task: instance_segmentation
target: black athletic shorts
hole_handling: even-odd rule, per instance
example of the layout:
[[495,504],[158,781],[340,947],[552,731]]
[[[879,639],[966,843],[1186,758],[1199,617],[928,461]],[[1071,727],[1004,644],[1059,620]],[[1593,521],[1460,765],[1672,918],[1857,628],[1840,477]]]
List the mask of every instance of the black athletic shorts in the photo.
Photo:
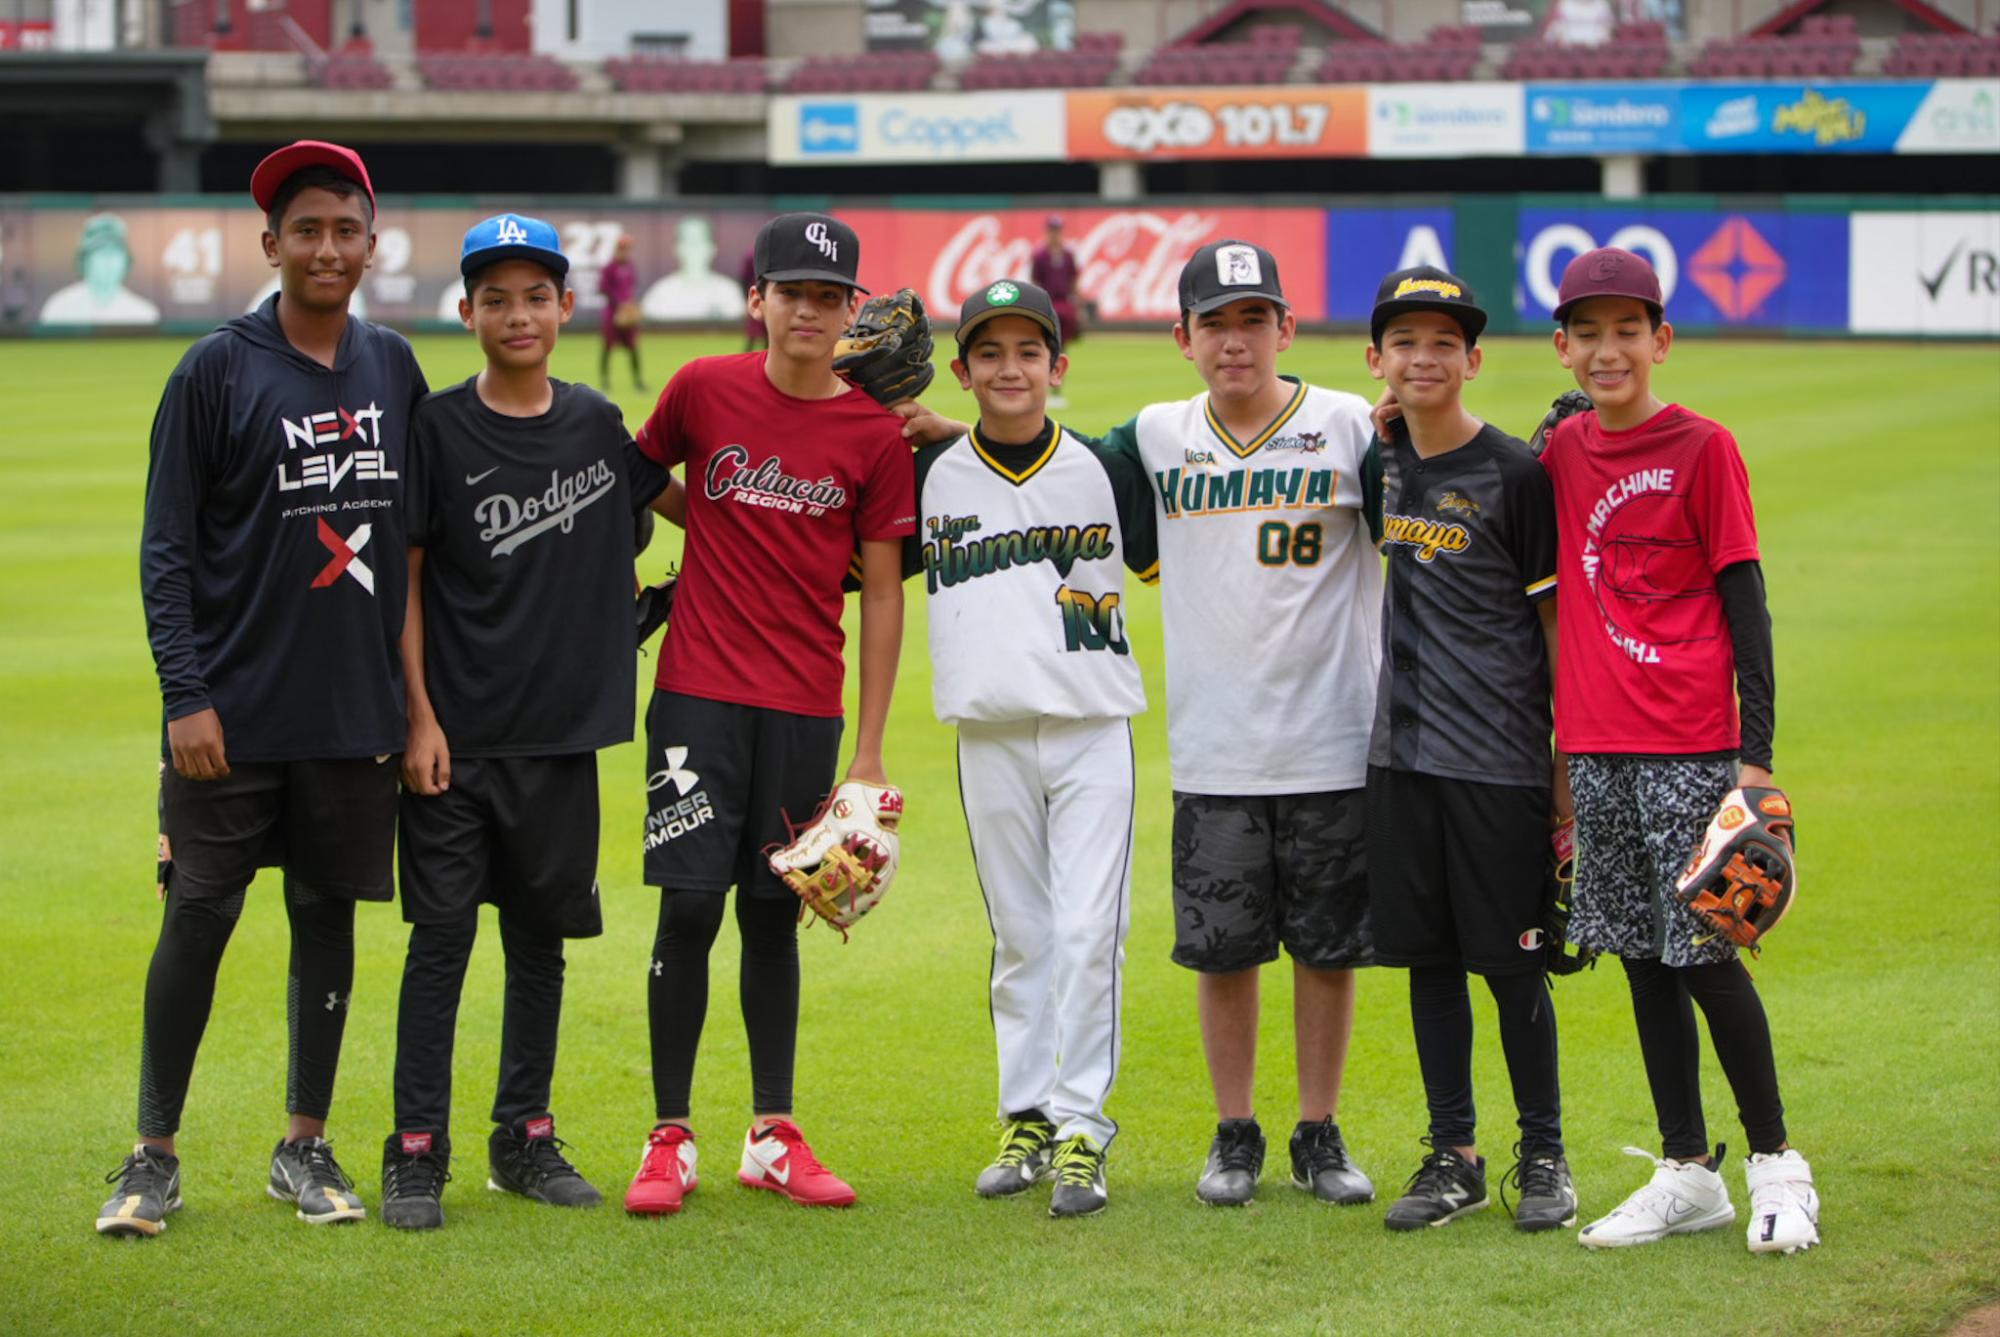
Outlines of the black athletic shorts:
[[457,923],[485,902],[561,938],[586,938],[601,935],[603,924],[596,872],[600,833],[599,790],[596,752],[563,755],[490,758],[453,758],[449,788],[441,795],[425,796],[406,790],[401,797],[398,858],[404,920],[414,924]]
[[1174,793],[1173,898],[1176,918],[1174,962],[1205,973],[1229,973],[1276,960],[1281,942],[1296,963],[1320,970],[1369,966],[1374,960],[1364,861],[1364,798],[1359,789],[1294,795],[1240,797]]
[[839,717],[815,717],[656,690],[647,711],[645,763],[648,807],[644,835],[644,880],[649,886],[724,894],[731,885],[756,896],[793,899],[795,894],[768,869],[765,850],[790,840],[785,818],[805,824],[833,786],[843,723]]
[[1371,766],[1368,783],[1368,876],[1378,964],[1397,966],[1459,965],[1482,976],[1526,973],[1544,968],[1541,917],[1550,875],[1549,789],[1474,782]]
[[228,776],[208,781],[187,780],[167,764],[161,776],[161,826],[172,851],[171,882],[179,894],[192,898],[228,898],[242,891],[261,867],[279,867],[317,893],[356,900],[385,901],[393,899],[392,862],[395,835],[398,757],[232,764]]

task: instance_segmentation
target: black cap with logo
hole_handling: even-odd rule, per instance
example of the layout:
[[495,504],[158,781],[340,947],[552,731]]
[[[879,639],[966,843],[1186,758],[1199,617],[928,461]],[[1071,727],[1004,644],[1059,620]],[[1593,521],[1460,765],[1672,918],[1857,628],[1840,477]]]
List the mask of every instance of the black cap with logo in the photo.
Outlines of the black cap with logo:
[[783,281],[812,280],[840,284],[866,292],[857,282],[859,246],[854,229],[834,217],[815,213],[789,213],[773,218],[758,233],[752,250],[756,280]]
[[1213,242],[1199,249],[1182,269],[1179,280],[1179,303],[1183,313],[1199,315],[1239,300],[1261,297],[1285,308],[1289,305],[1282,293],[1276,261],[1269,251],[1252,243],[1232,239]]
[[1052,350],[1060,352],[1060,324],[1049,294],[1039,286],[1025,280],[1001,279],[974,293],[963,304],[955,338],[962,356],[977,327],[996,316],[1017,315],[1033,321],[1045,331]]
[[1394,317],[1412,311],[1435,311],[1448,315],[1460,324],[1468,347],[1475,342],[1489,320],[1469,286],[1460,278],[1438,267],[1425,265],[1396,271],[1384,278],[1378,290],[1370,324],[1372,341],[1379,345],[1384,329]]

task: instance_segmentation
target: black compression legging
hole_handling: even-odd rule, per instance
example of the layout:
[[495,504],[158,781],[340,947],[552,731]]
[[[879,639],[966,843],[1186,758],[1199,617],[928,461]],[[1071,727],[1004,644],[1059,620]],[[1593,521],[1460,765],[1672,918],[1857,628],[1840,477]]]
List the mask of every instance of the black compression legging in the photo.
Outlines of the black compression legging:
[[[694,1066],[708,1001],[708,954],[722,923],[725,897],[714,893],[663,890],[648,985],[653,1077],[657,1119],[688,1119]],[[799,997],[796,901],[748,896],[736,893],[736,918],[742,940],[739,992],[750,1054],[754,1114],[779,1113],[791,1111]]]
[[[242,890],[228,896],[189,896],[178,882],[170,887],[163,923],[146,981],[139,1102],[139,1134],[146,1137],[167,1137],[177,1133],[193,1065],[211,1011],[219,965],[245,902]],[[283,892],[292,934],[287,986],[288,1056],[287,1111],[323,1120],[330,1110],[353,977],[353,900],[319,894],[286,876]]]
[[[1459,965],[1413,967],[1409,973],[1411,1015],[1430,1116],[1430,1136],[1436,1148],[1474,1145],[1476,1119],[1472,1081],[1473,1016],[1465,971]],[[1485,981],[1496,1003],[1503,1048],[1514,1094],[1523,1156],[1541,1152],[1563,1155],[1558,1074],[1557,1034],[1554,1008],[1544,975],[1537,973],[1490,976]]]
[[1656,960],[1626,959],[1624,965],[1631,991],[1642,1053],[1655,1104],[1665,1157],[1691,1159],[1709,1153],[1699,1085],[1700,1037],[1693,1006],[1699,1004],[1722,1067],[1736,1100],[1751,1153],[1774,1153],[1786,1145],[1786,1132],[1769,1027],[1761,999],[1740,960],[1675,968]]

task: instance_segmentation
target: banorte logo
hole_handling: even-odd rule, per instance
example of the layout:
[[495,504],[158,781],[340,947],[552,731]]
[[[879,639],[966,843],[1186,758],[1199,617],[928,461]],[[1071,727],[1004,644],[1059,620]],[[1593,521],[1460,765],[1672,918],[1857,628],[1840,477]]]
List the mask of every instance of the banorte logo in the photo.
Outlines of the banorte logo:
[[[1078,263],[1078,293],[1095,302],[1100,318],[1111,321],[1144,318],[1174,319],[1178,314],[1178,276],[1187,256],[1218,235],[1218,219],[1196,211],[1175,214],[1134,211],[1106,215],[1071,245]],[[955,310],[970,295],[999,280],[1029,271],[1036,240],[1026,233],[1007,237],[1002,219],[991,213],[971,216],[939,250],[927,280],[924,300],[935,310]]]

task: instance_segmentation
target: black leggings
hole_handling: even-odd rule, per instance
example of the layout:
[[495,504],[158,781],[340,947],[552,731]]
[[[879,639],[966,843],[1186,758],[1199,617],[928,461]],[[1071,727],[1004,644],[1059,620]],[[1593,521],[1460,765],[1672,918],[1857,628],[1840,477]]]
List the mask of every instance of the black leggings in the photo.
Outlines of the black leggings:
[[1709,1153],[1699,1085],[1700,1037],[1693,1006],[1699,1004],[1723,1070],[1732,1090],[1752,1154],[1780,1151],[1787,1138],[1768,1020],[1755,986],[1740,960],[1683,967],[1669,967],[1654,959],[1624,959],[1642,1053],[1655,1104],[1665,1157],[1684,1160]]
[[[652,1064],[657,1119],[688,1119],[695,1059],[708,1003],[708,955],[722,922],[726,897],[714,893],[664,890],[648,980]],[[796,900],[735,895],[736,918],[742,940],[739,990],[749,1049],[755,1115],[791,1112],[799,998]]]
[[[1411,1015],[1430,1118],[1430,1137],[1436,1149],[1474,1145],[1476,1119],[1472,1079],[1473,1019],[1466,974],[1462,966],[1415,966],[1409,971]],[[1496,1002],[1502,1043],[1516,1104],[1522,1156],[1538,1153],[1563,1154],[1558,1073],[1557,1029],[1552,999],[1543,974],[1538,972],[1486,977],[1485,983]]]
[[[162,927],[146,980],[140,1082],[138,1131],[142,1137],[170,1137],[178,1131],[194,1061],[211,1011],[220,962],[244,906],[244,892],[215,897],[188,896],[180,883],[170,884]],[[292,934],[287,986],[288,1056],[286,1109],[292,1114],[324,1120],[330,1109],[353,978],[353,900],[318,894],[286,875],[283,892]]]

